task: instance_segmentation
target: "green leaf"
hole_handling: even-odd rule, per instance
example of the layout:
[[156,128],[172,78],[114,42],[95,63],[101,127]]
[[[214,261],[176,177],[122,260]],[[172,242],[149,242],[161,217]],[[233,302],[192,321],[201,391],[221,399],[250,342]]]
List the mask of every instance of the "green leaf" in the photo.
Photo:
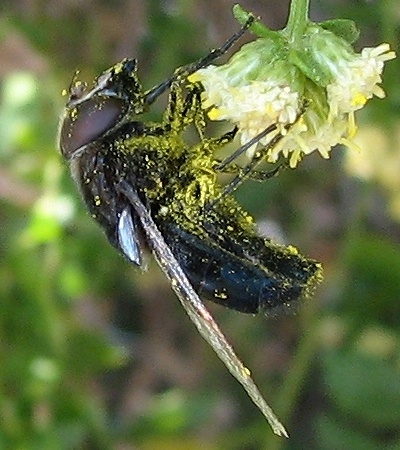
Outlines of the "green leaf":
[[398,371],[386,361],[367,357],[352,351],[332,352],[326,354],[324,358],[325,379],[328,395],[340,411],[344,413],[347,420],[353,420],[366,426],[370,429],[400,430],[400,379]]
[[361,327],[368,321],[390,326],[399,331],[400,302],[395,300],[399,298],[400,286],[400,246],[394,241],[384,238],[379,235],[369,235],[365,233],[357,233],[348,240],[347,246],[341,256],[342,260],[346,262],[346,274],[343,278],[344,282],[341,295],[342,303],[341,307],[352,319],[353,323],[358,323]]
[[362,433],[351,429],[349,425],[344,422],[335,421],[330,417],[321,415],[321,416],[317,418],[316,427],[318,438],[318,446],[319,450],[330,450],[339,448],[357,450],[382,450],[382,445],[376,443],[370,438],[366,436]]
[[325,29],[333,33],[337,36],[345,40],[349,43],[352,44],[358,40],[360,32],[356,25],[352,20],[346,19],[334,19],[318,23],[318,25]]
[[98,373],[102,370],[120,367],[127,362],[127,356],[123,349],[119,347],[111,345],[106,337],[89,330],[76,329],[75,332],[71,329],[68,339],[68,349],[65,355],[65,366],[67,370],[73,372],[75,376],[82,375],[94,374]]

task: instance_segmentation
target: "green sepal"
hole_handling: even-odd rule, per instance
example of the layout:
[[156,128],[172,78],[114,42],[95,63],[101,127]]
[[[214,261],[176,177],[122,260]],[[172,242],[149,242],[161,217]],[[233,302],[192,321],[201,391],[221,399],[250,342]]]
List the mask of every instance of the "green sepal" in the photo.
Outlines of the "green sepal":
[[319,86],[325,87],[331,82],[332,76],[331,72],[323,65],[319,64],[315,59],[313,54],[308,48],[304,48],[300,50],[295,49],[291,49],[289,53],[289,61],[299,69],[304,75],[315,83]]
[[352,44],[358,40],[360,32],[355,23],[355,22],[349,19],[333,19],[318,23],[318,25],[326,30],[331,32],[340,38],[344,39],[346,41],[350,44]]
[[334,70],[340,65],[340,61],[351,60],[355,54],[351,44],[341,37],[315,23],[311,23],[305,31],[300,42],[296,42],[294,46],[289,50],[289,56],[291,63],[295,64],[308,78],[321,87],[325,87],[332,82],[336,75]]
[[[258,36],[258,37],[267,38],[274,40],[281,40],[282,38],[278,32],[271,30],[267,27],[257,18],[256,18],[254,23],[250,26],[249,30],[254,34]],[[253,14],[243,9],[239,4],[235,4],[232,9],[235,19],[242,25],[244,25],[250,17],[254,17]]]

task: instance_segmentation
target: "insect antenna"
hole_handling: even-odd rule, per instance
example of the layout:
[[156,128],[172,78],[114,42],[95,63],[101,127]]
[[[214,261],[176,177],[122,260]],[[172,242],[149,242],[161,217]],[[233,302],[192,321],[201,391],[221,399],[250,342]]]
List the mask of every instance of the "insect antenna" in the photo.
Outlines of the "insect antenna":
[[227,52],[243,35],[254,22],[256,20],[254,16],[251,15],[246,22],[240,29],[240,30],[231,37],[220,47],[212,50],[204,57],[196,62],[190,64],[177,69],[172,76],[149,91],[145,93],[144,100],[145,104],[150,105],[176,81],[183,77],[187,77],[200,69],[207,66]]

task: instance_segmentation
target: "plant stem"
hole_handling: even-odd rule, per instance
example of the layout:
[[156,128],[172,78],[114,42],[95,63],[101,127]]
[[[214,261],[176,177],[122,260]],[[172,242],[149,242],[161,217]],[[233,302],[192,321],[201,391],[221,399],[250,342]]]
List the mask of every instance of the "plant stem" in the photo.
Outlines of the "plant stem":
[[309,0],[292,0],[290,6],[289,16],[287,24],[285,28],[291,42],[295,42],[295,41],[300,39],[308,22]]

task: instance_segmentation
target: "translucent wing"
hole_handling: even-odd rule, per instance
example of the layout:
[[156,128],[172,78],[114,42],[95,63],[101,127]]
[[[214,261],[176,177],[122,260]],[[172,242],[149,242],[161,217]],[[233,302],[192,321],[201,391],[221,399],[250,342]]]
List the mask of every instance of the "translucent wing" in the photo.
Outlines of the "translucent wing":
[[286,431],[264,399],[251,377],[250,372],[243,364],[236,354],[217,324],[193,288],[157,227],[148,211],[139,198],[137,194],[130,185],[123,181],[119,185],[120,192],[125,195],[138,215],[149,245],[158,263],[171,282],[172,287],[190,318],[202,336],[211,346],[232,374],[242,385],[252,400],[266,418],[277,435],[289,437]]
[[121,212],[118,223],[118,229],[117,231],[119,244],[123,253],[130,261],[139,266],[142,264],[142,259],[140,246],[140,242],[136,227],[133,221],[129,205]]

